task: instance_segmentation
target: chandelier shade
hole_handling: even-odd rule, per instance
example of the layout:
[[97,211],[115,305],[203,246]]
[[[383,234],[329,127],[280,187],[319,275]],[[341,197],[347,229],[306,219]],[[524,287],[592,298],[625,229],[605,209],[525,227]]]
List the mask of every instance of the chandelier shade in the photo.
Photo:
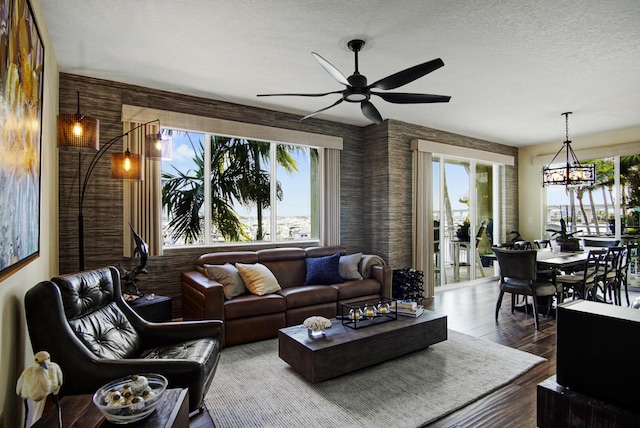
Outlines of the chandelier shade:
[[[566,138],[562,146],[548,165],[543,168],[542,172],[543,182],[543,186],[589,186],[594,184],[596,180],[595,164],[581,164],[578,160],[571,146],[571,142],[568,135],[568,115],[573,112],[566,112],[561,114],[565,116],[566,130]],[[565,152],[564,163],[561,164],[555,160],[563,151]]]

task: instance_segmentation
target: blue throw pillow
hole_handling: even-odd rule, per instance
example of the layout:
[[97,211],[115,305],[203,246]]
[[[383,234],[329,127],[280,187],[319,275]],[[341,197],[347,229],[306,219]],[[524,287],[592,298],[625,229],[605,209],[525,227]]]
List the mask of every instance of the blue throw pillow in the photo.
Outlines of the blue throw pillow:
[[310,258],[306,258],[306,276],[305,285],[328,285],[340,283],[344,282],[339,273],[339,267],[340,253],[337,253],[330,256]]

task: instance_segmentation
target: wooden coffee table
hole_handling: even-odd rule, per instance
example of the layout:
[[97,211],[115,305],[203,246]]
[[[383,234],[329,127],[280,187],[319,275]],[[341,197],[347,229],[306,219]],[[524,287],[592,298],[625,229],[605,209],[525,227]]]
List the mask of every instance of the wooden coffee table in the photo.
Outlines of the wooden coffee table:
[[306,328],[301,325],[280,329],[278,335],[278,345],[279,357],[285,361],[296,371],[312,383],[316,383],[395,358],[424,348],[447,339],[447,316],[425,310],[421,316],[415,318],[400,316],[395,320],[369,326],[365,326],[354,329],[342,325],[340,320],[332,319],[332,327],[326,330],[326,337],[315,339],[309,338]]

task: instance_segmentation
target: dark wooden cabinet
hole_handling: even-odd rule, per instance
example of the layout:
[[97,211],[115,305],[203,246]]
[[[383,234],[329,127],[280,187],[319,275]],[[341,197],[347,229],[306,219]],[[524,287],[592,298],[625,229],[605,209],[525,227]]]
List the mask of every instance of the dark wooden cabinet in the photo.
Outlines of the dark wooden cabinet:
[[128,303],[136,313],[146,320],[152,322],[164,322],[172,320],[172,299],[169,297],[156,295],[153,299],[147,300],[146,296],[137,299]]
[[539,384],[537,388],[537,423],[539,427],[582,426],[639,427],[640,415],[638,411],[638,396],[640,389],[633,376],[637,361],[637,339],[640,335],[640,310],[583,300],[559,303],[556,316],[556,332],[557,366],[556,375]]

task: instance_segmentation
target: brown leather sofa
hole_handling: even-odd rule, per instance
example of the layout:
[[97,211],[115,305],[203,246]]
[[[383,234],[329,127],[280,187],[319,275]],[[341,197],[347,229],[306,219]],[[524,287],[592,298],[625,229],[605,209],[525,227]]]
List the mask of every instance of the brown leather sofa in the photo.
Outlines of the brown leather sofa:
[[[182,273],[183,316],[185,320],[223,319],[223,344],[232,345],[277,337],[279,328],[301,324],[307,317],[316,315],[332,318],[338,314],[342,303],[385,297],[391,297],[391,270],[378,256],[364,256],[358,267],[364,279],[349,280],[339,283],[324,285],[304,285],[307,278],[306,258],[330,256],[336,253],[347,254],[344,247],[334,247],[288,248],[266,249],[255,251],[242,251],[211,253],[200,256],[197,262],[196,270]],[[222,284],[209,278],[206,272],[206,265],[222,265],[226,263],[263,264],[273,273],[281,287],[280,291],[260,296],[248,293],[229,299],[225,298]]]

